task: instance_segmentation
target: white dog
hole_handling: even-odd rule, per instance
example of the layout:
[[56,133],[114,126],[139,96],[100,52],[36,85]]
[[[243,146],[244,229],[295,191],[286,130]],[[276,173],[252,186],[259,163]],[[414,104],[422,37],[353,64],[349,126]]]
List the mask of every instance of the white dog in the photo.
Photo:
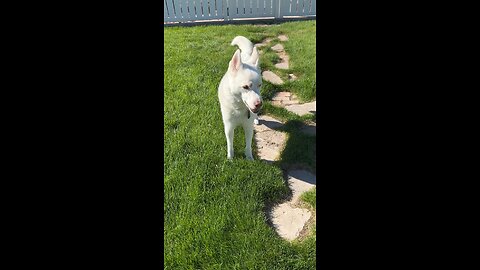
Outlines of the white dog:
[[229,64],[228,70],[221,80],[218,90],[218,94],[227,142],[227,158],[232,159],[234,155],[233,140],[235,127],[242,125],[245,133],[245,138],[246,142],[245,153],[247,159],[253,160],[251,145],[253,136],[253,122],[259,123],[256,115],[262,106],[262,99],[260,95],[260,89],[262,82],[262,78],[259,66],[259,54],[257,50],[249,40],[242,36],[238,36],[233,39],[231,46],[237,45],[240,49],[235,52]]

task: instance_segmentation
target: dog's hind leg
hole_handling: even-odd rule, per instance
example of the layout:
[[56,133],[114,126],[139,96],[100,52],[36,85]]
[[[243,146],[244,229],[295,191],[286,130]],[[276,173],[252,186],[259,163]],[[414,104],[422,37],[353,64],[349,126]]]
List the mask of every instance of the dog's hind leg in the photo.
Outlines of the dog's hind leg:
[[234,127],[231,125],[229,125],[225,124],[225,133],[227,141],[227,158],[229,159],[233,159],[234,153],[233,143],[234,135]]
[[248,121],[245,121],[243,125],[244,130],[245,134],[246,145],[245,150],[245,155],[247,159],[252,160],[253,160],[252,150],[251,146],[253,137],[253,127],[252,122]]

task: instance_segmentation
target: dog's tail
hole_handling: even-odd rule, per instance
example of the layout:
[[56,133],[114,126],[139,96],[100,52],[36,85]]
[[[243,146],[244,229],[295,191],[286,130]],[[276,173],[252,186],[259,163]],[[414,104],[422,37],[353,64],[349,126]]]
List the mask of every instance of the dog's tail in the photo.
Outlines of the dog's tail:
[[237,45],[240,49],[241,51],[241,55],[242,61],[247,61],[250,57],[253,51],[253,48],[254,46],[251,41],[246,38],[242,36],[236,36],[233,40],[231,44],[233,46]]

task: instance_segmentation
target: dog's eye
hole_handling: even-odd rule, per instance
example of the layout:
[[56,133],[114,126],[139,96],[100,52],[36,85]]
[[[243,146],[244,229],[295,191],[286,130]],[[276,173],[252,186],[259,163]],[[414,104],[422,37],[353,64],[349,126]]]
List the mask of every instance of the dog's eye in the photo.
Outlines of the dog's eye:
[[243,88],[244,89],[249,89],[250,87],[248,85],[244,85]]

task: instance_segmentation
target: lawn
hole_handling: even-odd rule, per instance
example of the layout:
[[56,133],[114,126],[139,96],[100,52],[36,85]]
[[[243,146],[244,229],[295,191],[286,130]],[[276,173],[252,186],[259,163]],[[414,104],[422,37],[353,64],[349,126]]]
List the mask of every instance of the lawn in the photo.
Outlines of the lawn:
[[[315,100],[315,21],[303,21],[263,27],[244,25],[205,26],[191,27],[166,27],[164,35],[164,151],[164,269],[314,269],[316,265],[315,245],[317,237],[313,234],[300,242],[290,243],[280,238],[268,224],[265,212],[266,206],[280,201],[288,196],[289,190],[282,177],[282,169],[301,164],[312,171],[316,170],[314,162],[314,137],[301,134],[296,130],[299,124],[306,121],[315,121],[315,116],[300,117],[270,105],[268,100],[274,92],[287,89],[306,101]],[[234,142],[235,156],[234,161],[226,161],[226,143],[217,94],[218,84],[228,67],[228,63],[237,48],[229,45],[235,36],[242,35],[257,43],[267,37],[273,38],[282,33],[288,35],[289,41],[283,43],[290,56],[291,73],[299,74],[299,80],[280,87],[264,82],[262,94],[265,100],[264,112],[286,121],[285,131],[290,135],[280,161],[272,165],[258,160],[248,161],[243,157],[244,139],[242,128],[236,129]],[[261,59],[263,69],[272,67],[276,60],[272,52],[266,49]],[[287,72],[278,71],[283,76],[287,76]]]

